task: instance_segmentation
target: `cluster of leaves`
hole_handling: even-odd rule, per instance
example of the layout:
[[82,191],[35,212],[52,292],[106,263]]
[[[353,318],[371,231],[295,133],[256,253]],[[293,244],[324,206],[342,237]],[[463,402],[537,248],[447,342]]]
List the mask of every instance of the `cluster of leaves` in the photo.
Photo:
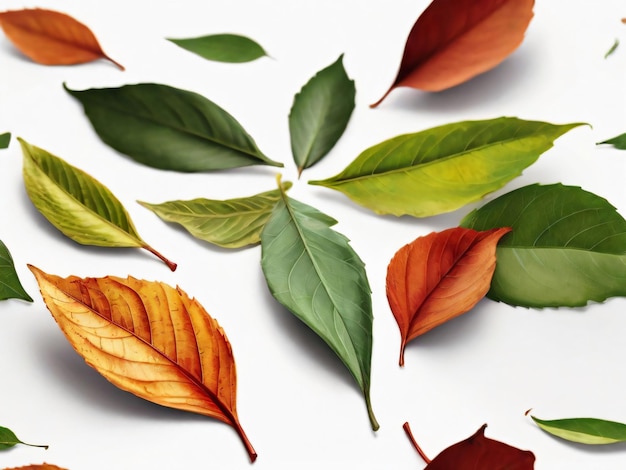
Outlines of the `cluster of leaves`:
[[[400,366],[408,342],[471,309],[485,296],[511,305],[538,308],[558,306],[575,307],[625,294],[626,222],[605,199],[574,186],[534,184],[505,194],[467,215],[457,227],[420,237],[398,250],[387,268],[386,294],[401,335]],[[223,330],[195,299],[165,283],[109,276],[101,278],[57,277],[29,264],[44,301],[71,346],[87,363],[118,387],[155,403],[216,418],[235,428],[253,462],[257,455],[240,424],[236,409],[236,373],[232,348]],[[200,198],[141,204],[165,221],[182,225],[192,236],[229,249],[261,244],[261,265],[270,293],[328,345],[350,372],[362,393],[373,430],[379,429],[370,398],[373,317],[370,286],[364,264],[345,236],[332,229],[337,220],[287,195],[292,184],[277,178],[277,188],[255,195],[226,200]],[[334,189],[375,213],[427,217],[456,210],[505,186],[553,146],[555,140],[583,123],[556,124],[503,117],[489,120],[456,122],[388,139],[363,151],[339,175],[308,183]],[[74,90],[63,84],[65,91],[79,102],[101,141],[137,162],[154,168],[184,172],[214,171],[255,165],[284,166],[265,155],[237,120],[217,104],[194,92],[151,82],[113,88]],[[397,86],[437,91],[452,87],[496,66],[520,45],[533,14],[534,0],[434,0],[417,21],[408,37],[398,75],[376,106]],[[52,225],[78,244],[143,248],[157,256],[173,271],[177,266],[141,239],[124,206],[101,182],[56,156],[17,137],[23,151],[23,181],[30,200]],[[342,56],[316,74],[296,93],[288,119],[293,159],[299,175],[330,153],[346,129],[355,105],[355,85],[345,71]],[[0,12],[0,25],[9,39],[27,56],[40,64],[76,64],[104,58],[124,68],[105,54],[90,29],[69,16],[47,9]],[[447,449],[431,462],[415,444],[431,470],[449,468],[533,468],[535,455],[483,437],[485,425],[474,436]],[[245,36],[221,34],[169,41],[206,59],[230,62],[249,62],[268,55],[260,45]],[[576,442],[605,443],[624,440],[624,425],[588,418],[548,421],[532,418],[544,430]],[[19,282],[9,250],[0,241],[0,299],[17,298],[32,301]],[[22,442],[4,427],[6,447]],[[9,146],[11,134],[0,134],[0,149]],[[623,146],[623,136],[600,143]],[[57,468],[46,464],[23,468]]]

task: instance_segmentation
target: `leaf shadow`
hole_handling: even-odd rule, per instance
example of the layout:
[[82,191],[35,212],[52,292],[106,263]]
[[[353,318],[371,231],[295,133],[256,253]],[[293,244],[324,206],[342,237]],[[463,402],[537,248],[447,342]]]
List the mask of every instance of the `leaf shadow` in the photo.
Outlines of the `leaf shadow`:
[[63,389],[63,394],[72,397],[73,401],[83,403],[94,408],[98,408],[101,412],[109,414],[113,413],[125,416],[131,415],[138,418],[165,421],[172,420],[205,421],[207,417],[155,404],[120,389],[108,381],[94,369],[89,366],[72,348],[68,343],[61,340],[58,335],[49,335],[40,330],[38,337],[33,337],[31,347],[37,352],[42,364],[42,371],[50,376],[51,381],[57,383],[58,387]]

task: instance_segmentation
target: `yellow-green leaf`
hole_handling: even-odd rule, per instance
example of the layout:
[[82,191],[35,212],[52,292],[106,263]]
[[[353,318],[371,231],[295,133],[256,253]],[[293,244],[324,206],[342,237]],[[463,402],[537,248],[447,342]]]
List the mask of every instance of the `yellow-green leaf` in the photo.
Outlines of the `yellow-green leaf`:
[[531,415],[532,419],[540,428],[549,433],[556,436],[569,441],[592,445],[597,445],[617,443],[626,441],[626,424],[594,418],[572,418],[552,420],[542,420]]

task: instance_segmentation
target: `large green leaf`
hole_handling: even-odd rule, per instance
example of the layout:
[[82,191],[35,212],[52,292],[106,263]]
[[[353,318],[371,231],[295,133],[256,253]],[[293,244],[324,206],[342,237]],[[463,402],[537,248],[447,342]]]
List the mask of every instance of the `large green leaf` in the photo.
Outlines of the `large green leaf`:
[[592,445],[610,444],[626,441],[626,424],[594,418],[572,418],[552,420],[544,420],[531,416],[534,421],[540,428],[549,433],[556,436],[569,441]]
[[355,84],[347,75],[342,62],[343,54],[331,65],[320,71],[303,86],[299,93],[295,96],[289,117],[289,126],[291,138],[291,146],[294,159],[300,173],[320,160],[332,149],[346,129],[353,110],[355,106]]
[[24,289],[20,282],[14,266],[13,260],[9,251],[5,244],[0,239],[0,300],[3,300],[11,298],[17,298],[32,302],[32,299]]
[[222,62],[237,63],[249,62],[267,55],[266,51],[255,41],[247,37],[234,34],[215,34],[192,38],[167,39],[182,48],[187,50],[209,60]]
[[379,429],[372,410],[370,399],[370,379],[372,344],[372,314],[371,293],[363,263],[351,247],[347,238],[329,228],[337,221],[312,207],[290,198],[281,190],[281,198],[261,233],[262,259],[261,263],[269,289],[275,298],[321,337],[340,358],[354,377],[363,393],[373,429]]
[[601,302],[609,297],[626,295],[626,221],[605,199],[579,188],[560,184],[544,185],[536,184],[520,188],[497,198],[466,216],[460,225],[477,230],[486,230],[497,227],[512,227],[512,231],[500,240],[496,253],[497,263],[488,297],[514,305],[530,307],[582,306],[591,301]]
[[[280,190],[276,189],[248,197],[225,200],[216,200],[201,198],[185,201],[170,201],[159,204],[153,204],[137,201],[142,205],[153,212],[163,220],[180,224],[192,235],[197,238],[222,247],[231,248],[237,248],[259,243],[262,230],[276,204],[281,198]],[[291,182],[282,183],[283,191],[291,188]]]
[[8,147],[10,143],[11,137],[11,133],[2,133],[4,134],[0,134],[0,149],[3,149]]
[[260,164],[284,166],[267,158],[259,149],[255,142],[233,117],[217,105],[199,94],[159,84],[145,83],[116,88],[94,89],[75,91],[64,86],[67,91],[82,103],[86,114],[100,138],[111,147],[143,164],[156,168],[186,172],[217,170]]
[[118,199],[112,194],[110,190],[88,174],[42,149],[28,143],[18,137],[23,151],[23,176],[27,194],[40,213],[65,235],[80,244],[113,247],[140,247],[152,252],[167,264],[174,271],[177,265],[168,260],[150,246],[139,236],[129,215]]
[[376,145],[364,151],[340,173],[334,177],[309,183],[339,190],[358,203],[378,213],[400,215],[407,214],[418,217],[425,217],[455,210],[503,186],[508,182],[521,174],[522,170],[535,162],[542,153],[551,148],[555,139],[571,129],[583,124],[577,123],[561,125],[504,117],[485,121],[467,121],[444,125],[413,134],[401,135]]

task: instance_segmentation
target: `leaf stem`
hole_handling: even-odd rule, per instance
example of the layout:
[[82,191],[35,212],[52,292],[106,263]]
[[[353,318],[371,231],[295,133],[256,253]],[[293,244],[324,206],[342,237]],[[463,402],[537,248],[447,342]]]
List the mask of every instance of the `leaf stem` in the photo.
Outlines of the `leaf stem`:
[[244,445],[249,456],[251,463],[254,463],[258,455],[252,445],[244,431],[238,420],[234,420],[234,427],[236,431]]
[[105,54],[104,57],[116,66],[122,71],[125,71],[125,67],[121,64]]
[[420,456],[427,464],[431,464],[431,459],[428,458],[422,450],[416,441],[413,435],[408,422],[404,422],[403,428],[409,439],[409,440]]
[[400,349],[399,364],[400,367],[404,367],[404,355],[406,343],[405,339],[403,339],[401,345]]
[[141,247],[152,253],[165,263],[170,269],[171,271],[175,271],[177,267],[177,264],[168,259],[159,252],[150,246],[146,244]]
[[364,395],[368,414],[373,431],[377,431],[380,427],[380,426],[374,414],[369,394],[369,392],[365,392]]

